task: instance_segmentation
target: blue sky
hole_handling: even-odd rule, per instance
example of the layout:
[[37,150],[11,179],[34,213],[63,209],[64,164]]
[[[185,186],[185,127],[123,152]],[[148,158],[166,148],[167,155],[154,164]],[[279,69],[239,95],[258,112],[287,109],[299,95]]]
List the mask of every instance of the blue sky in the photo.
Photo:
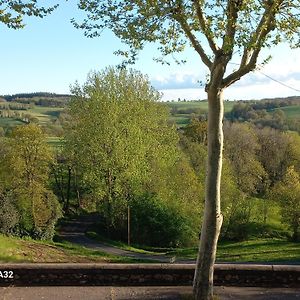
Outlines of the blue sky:
[[[109,31],[105,31],[100,38],[89,39],[83,36],[83,32],[74,28],[70,22],[71,17],[79,18],[83,16],[76,8],[76,1],[61,1],[60,7],[49,16],[43,19],[25,18],[27,26],[23,29],[16,31],[7,28],[0,22],[1,51],[0,95],[27,92],[36,92],[40,91],[62,93],[69,93],[69,86],[77,80],[82,84],[85,80],[88,72],[92,70],[101,70],[107,66],[119,64],[121,60],[112,53],[123,46]],[[182,58],[188,58],[188,63],[182,66],[177,66],[174,62],[171,66],[161,65],[152,61],[153,55],[159,56],[154,47],[149,45],[141,54],[135,68],[148,75],[153,86],[162,92],[164,100],[175,99],[205,99],[205,94],[198,81],[205,81],[205,67],[192,49],[187,49]],[[272,97],[282,97],[294,95],[300,95],[300,92],[285,87],[269,79],[259,72],[249,74],[225,92],[225,99],[250,99]],[[272,51],[273,60],[262,71],[266,74],[300,91],[300,50],[291,50],[286,46],[281,46]]]

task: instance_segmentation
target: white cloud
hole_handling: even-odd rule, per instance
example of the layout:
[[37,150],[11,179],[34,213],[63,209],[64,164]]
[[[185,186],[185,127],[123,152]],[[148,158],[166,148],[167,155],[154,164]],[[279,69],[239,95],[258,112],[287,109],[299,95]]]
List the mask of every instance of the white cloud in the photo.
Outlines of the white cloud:
[[[270,81],[265,83],[254,83],[246,85],[234,85],[226,89],[224,93],[224,99],[235,100],[243,100],[258,99],[280,97],[286,97],[291,96],[300,95],[300,92],[290,89],[274,81]],[[204,89],[195,88],[193,89],[172,89],[160,90],[163,94],[163,101],[171,100],[184,99],[188,100],[205,99],[207,98]],[[286,85],[300,89],[300,79],[291,79],[283,82]]]

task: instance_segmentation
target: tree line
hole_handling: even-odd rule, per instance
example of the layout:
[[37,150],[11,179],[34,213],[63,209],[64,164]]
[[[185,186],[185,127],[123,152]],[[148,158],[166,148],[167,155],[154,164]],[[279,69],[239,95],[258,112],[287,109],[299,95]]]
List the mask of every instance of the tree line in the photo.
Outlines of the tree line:
[[[33,123],[14,128],[8,136],[1,138],[1,150],[0,191],[2,206],[1,231],[8,234],[27,235],[38,238],[51,238],[54,233],[54,225],[60,216],[85,211],[96,211],[100,214],[98,230],[108,237],[136,243],[157,246],[183,246],[196,245],[200,230],[197,225],[202,217],[204,201],[205,171],[207,160],[207,119],[195,116],[186,128],[179,130],[169,120],[169,108],[158,101],[159,96],[143,75],[137,72],[109,68],[99,73],[91,73],[83,87],[77,84],[72,87],[73,97],[65,113],[67,121],[63,123],[64,141],[59,148],[53,149],[48,145],[41,127]],[[259,234],[263,236],[291,238],[299,241],[299,209],[300,139],[298,133],[282,131],[269,127],[259,127],[252,123],[224,122],[225,141],[223,174],[221,183],[222,207],[224,214],[224,225],[220,237],[227,240],[243,240]],[[276,229],[268,224],[271,210],[280,211],[282,227]]]

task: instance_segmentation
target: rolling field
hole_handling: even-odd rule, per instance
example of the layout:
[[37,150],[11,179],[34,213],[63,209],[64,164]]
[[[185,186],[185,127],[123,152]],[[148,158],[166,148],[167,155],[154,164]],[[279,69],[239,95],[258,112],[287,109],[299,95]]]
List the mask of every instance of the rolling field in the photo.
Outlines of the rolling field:
[[55,120],[59,115],[63,108],[53,107],[46,107],[36,106],[33,108],[28,110],[27,112],[34,117],[35,117],[40,120],[39,121],[40,124],[44,125],[51,121]]
[[296,106],[290,106],[279,108],[279,109],[283,111],[288,119],[300,119],[300,104],[298,107],[298,105]]
[[[208,108],[208,102],[206,101],[182,101],[178,102],[167,102],[166,105],[171,109],[171,113],[170,120],[177,124],[177,126],[181,127],[185,127],[188,123],[189,124],[192,113],[201,114],[203,114],[207,112]],[[228,112],[232,110],[232,107],[237,103],[233,101],[225,101],[224,104],[224,112]]]
[[[168,102],[165,104],[171,108],[175,108],[179,110],[183,110],[196,109],[203,111],[207,111],[208,107],[208,102],[206,101],[189,101],[183,102],[185,101],[182,101],[178,102]],[[232,107],[237,103],[234,101],[224,101],[224,111],[227,112],[231,111]]]
[[18,125],[22,125],[25,123],[23,122],[22,121],[11,118],[4,118],[0,117],[0,127],[13,127]]

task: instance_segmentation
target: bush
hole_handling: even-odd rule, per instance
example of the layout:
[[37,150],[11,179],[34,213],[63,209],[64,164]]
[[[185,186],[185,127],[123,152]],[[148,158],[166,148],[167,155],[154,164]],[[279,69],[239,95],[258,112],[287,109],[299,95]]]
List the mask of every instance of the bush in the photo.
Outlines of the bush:
[[13,203],[13,197],[0,193],[0,232],[6,234],[12,234],[19,220],[19,214],[14,204]]
[[191,225],[189,224],[189,220],[187,216],[182,216],[175,207],[170,206],[154,195],[146,194],[134,199],[131,203],[131,238],[133,242],[138,244],[165,247],[174,247],[185,244],[191,241],[194,237]]

